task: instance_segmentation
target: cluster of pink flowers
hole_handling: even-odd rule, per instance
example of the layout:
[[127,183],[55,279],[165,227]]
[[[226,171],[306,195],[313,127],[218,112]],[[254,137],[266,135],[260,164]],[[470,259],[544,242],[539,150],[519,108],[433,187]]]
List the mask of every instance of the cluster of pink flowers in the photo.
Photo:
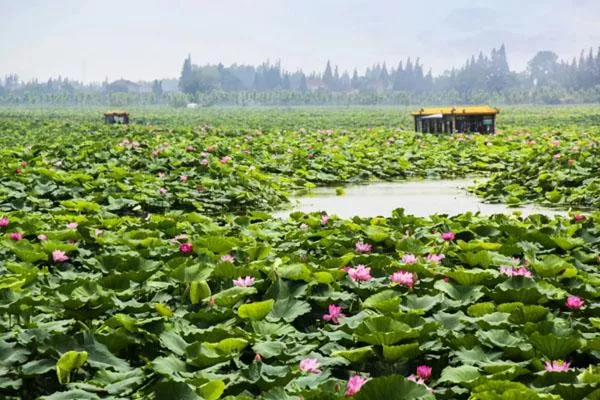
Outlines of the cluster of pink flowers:
[[413,286],[415,282],[415,275],[414,273],[401,270],[392,274],[389,278],[389,279],[395,283],[408,287],[413,287]]
[[317,374],[321,373],[319,361],[315,358],[305,358],[300,361],[299,367],[302,372],[309,373]]
[[52,258],[54,262],[60,263],[68,261],[69,259],[65,252],[58,250],[56,250],[52,252]]
[[367,378],[365,378],[359,375],[354,375],[349,378],[347,384],[345,393],[345,397],[351,397],[357,394],[360,390],[363,385],[367,382]]
[[239,287],[248,287],[252,286],[255,282],[255,278],[248,276],[244,277],[240,277],[237,279],[233,280],[233,282],[234,286]]
[[412,374],[406,379],[412,382],[425,386],[429,392],[433,392],[433,390],[427,386],[425,382],[430,378],[432,370],[431,366],[423,365],[419,365],[416,370],[416,374]]
[[371,251],[372,250],[372,246],[370,244],[359,241],[355,245],[355,250],[360,253],[367,253]]
[[405,254],[401,259],[402,263],[405,264],[410,265],[408,264],[413,264],[417,263],[418,260],[416,256],[412,254],[408,253],[410,254]]
[[445,255],[443,254],[430,254],[426,256],[426,260],[433,263],[437,263],[441,261],[445,258]]
[[561,360],[556,360],[552,361],[545,361],[545,371],[550,372],[566,372],[568,371],[570,366],[570,362],[565,361]]
[[7,217],[3,217],[1,218],[0,219],[0,228],[3,228],[8,226],[9,224],[10,223],[8,218]]
[[181,243],[179,247],[179,251],[183,254],[188,254],[193,252],[193,245],[190,243]]
[[451,241],[455,239],[455,233],[451,231],[447,232],[445,232],[441,233],[441,238],[446,241]]
[[15,241],[19,241],[23,239],[24,237],[24,235],[20,232],[13,232],[9,234],[10,239],[14,240]]
[[568,296],[565,302],[566,307],[570,309],[580,309],[582,308],[584,304],[584,300],[580,297],[576,296]]
[[341,306],[333,305],[335,304],[330,304],[328,308],[329,308],[329,313],[323,315],[323,319],[326,321],[330,321],[335,324],[339,324],[339,318],[344,317],[345,317],[345,314],[341,313]]
[[525,267],[523,266],[516,267],[502,266],[499,269],[500,273],[510,277],[515,276],[523,276],[529,278],[533,277],[532,276],[532,272]]
[[228,255],[224,255],[219,259],[223,262],[228,262],[232,263],[236,260],[235,259],[232,255],[226,254]]
[[370,272],[371,272],[371,268],[361,264],[358,264],[355,268],[347,267],[345,269],[352,281],[357,282],[364,281],[368,281],[372,278]]

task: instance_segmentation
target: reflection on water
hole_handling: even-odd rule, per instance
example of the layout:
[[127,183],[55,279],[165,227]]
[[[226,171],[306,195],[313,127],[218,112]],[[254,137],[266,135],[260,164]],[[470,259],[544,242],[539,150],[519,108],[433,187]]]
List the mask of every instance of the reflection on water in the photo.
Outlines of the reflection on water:
[[429,180],[349,186],[345,187],[345,195],[337,196],[334,188],[319,188],[311,190],[309,194],[292,199],[293,209],[274,212],[275,216],[284,218],[294,211],[310,212],[321,211],[344,218],[350,218],[354,216],[370,217],[379,216],[389,217],[395,208],[405,208],[405,213],[419,216],[428,216],[434,214],[444,214],[453,215],[470,211],[479,212],[484,215],[499,214],[511,214],[515,211],[520,211],[523,216],[531,214],[560,215],[567,215],[566,211],[550,209],[534,205],[527,205],[520,207],[509,207],[503,204],[485,204],[476,196],[468,192],[466,188],[473,185],[475,181],[471,179],[459,180]]

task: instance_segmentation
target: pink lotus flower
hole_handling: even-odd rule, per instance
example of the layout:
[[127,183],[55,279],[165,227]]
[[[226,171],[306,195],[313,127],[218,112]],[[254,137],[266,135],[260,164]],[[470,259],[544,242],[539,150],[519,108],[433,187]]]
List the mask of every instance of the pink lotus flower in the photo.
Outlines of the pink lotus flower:
[[158,176],[159,178],[163,178],[167,175],[163,172],[158,172]]
[[407,264],[414,264],[418,261],[416,257],[412,254],[409,253],[409,254],[404,255],[401,259],[402,263]]
[[306,358],[302,360],[301,359],[299,366],[301,371],[307,373],[319,374],[321,371],[319,368],[319,363],[317,359],[315,358]]
[[95,236],[101,236],[104,232],[104,231],[100,229],[96,229],[94,233],[95,233]]
[[160,188],[158,189],[160,190],[158,190],[160,194],[165,194],[169,191],[166,188],[162,187]]
[[262,362],[263,358],[262,358],[261,354],[257,353],[255,353],[254,362]]
[[447,232],[441,233],[441,238],[446,241],[450,241],[455,239],[455,233],[451,231]]
[[355,250],[360,253],[367,253],[371,251],[372,247],[370,244],[361,242],[360,241],[355,244]]
[[195,150],[194,147],[195,146],[189,145],[186,147],[186,151],[189,152],[193,152]]
[[235,259],[232,255],[226,254],[228,255],[224,255],[219,259],[223,262],[228,262],[232,263],[236,260]]
[[576,160],[572,159],[568,159],[568,165],[570,166],[574,166],[576,164]]
[[566,372],[568,371],[570,366],[570,362],[565,361],[561,360],[555,360],[551,362],[546,360],[545,364],[545,371],[550,372]]
[[70,222],[72,223],[67,224],[67,228],[70,229],[74,230],[78,228],[78,223],[74,222]]
[[184,254],[188,254],[193,252],[193,247],[191,243],[181,243],[179,247],[179,251]]
[[63,166],[63,162],[61,161],[56,161],[54,165],[57,167],[59,167]]
[[426,380],[431,376],[432,371],[432,367],[431,367],[427,365],[419,365],[416,370],[417,374],[421,379]]
[[179,181],[186,182],[187,182],[188,178],[188,176],[184,175],[180,175],[179,179],[181,180]]
[[356,282],[359,281],[367,281],[371,279],[371,275],[370,274],[371,268],[369,267],[365,267],[364,265],[360,264],[353,268],[347,268],[346,270],[349,276],[352,280]]
[[320,221],[322,225],[327,225],[330,219],[331,218],[327,215],[322,215]]
[[134,148],[138,148],[140,145],[140,143],[136,141],[135,141],[131,143],[131,146]]
[[203,159],[200,161],[200,165],[205,166],[207,166],[209,163],[208,159]]
[[345,397],[351,397],[358,393],[363,385],[367,382],[367,379],[359,375],[354,375],[349,378],[347,384],[345,393]]
[[23,239],[23,234],[19,232],[11,232],[9,236],[11,240],[19,241]]
[[574,215],[574,219],[578,222],[580,222],[584,220],[585,218],[585,216],[579,213]]
[[565,305],[570,309],[580,309],[582,308],[584,304],[584,300],[580,297],[576,296],[568,296],[565,302]]
[[532,278],[532,274],[525,266],[515,267],[501,266],[499,269],[500,273],[510,277],[515,276],[523,276],[528,278]]
[[333,305],[335,304],[330,304],[329,307],[329,313],[323,315],[323,319],[326,321],[330,321],[335,324],[339,324],[339,318],[341,317],[345,317],[345,314],[341,313],[341,306]]
[[52,253],[52,258],[54,262],[60,263],[68,261],[69,259],[65,252],[58,250],[54,250]]
[[445,255],[443,254],[430,254],[426,256],[426,260],[433,263],[437,263],[441,261],[445,258]]
[[230,161],[231,161],[232,158],[229,156],[225,156],[223,157],[219,160],[221,164],[226,164]]
[[210,146],[206,148],[207,153],[208,152],[212,152],[214,150],[213,146]]
[[8,226],[9,224],[9,219],[7,217],[4,217],[0,218],[0,228],[3,228]]
[[401,270],[394,273],[389,277],[390,280],[398,284],[408,287],[413,287],[415,278],[413,273]]
[[41,241],[45,241],[49,239],[48,238],[47,236],[43,234],[39,234],[37,237],[37,239]]
[[305,223],[302,223],[300,226],[300,228],[304,230],[307,229],[308,229],[309,226]]
[[253,285],[255,281],[255,278],[248,276],[244,277],[246,278],[239,277],[238,279],[234,280],[233,281],[234,286],[239,287],[249,287]]
[[558,154],[554,154],[553,157],[555,159],[560,159],[561,156],[560,153],[556,153]]

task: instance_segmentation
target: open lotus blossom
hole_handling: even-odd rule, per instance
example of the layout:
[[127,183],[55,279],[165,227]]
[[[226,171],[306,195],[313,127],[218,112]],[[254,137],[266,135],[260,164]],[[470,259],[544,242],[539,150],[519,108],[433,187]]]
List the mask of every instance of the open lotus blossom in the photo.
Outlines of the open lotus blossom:
[[450,241],[455,239],[455,233],[451,231],[447,232],[445,232],[441,233],[441,238],[446,241]]
[[200,165],[205,166],[207,166],[209,164],[209,160],[207,159],[203,159],[200,161]]
[[369,267],[365,267],[365,265],[360,264],[353,268],[347,268],[346,270],[349,276],[352,280],[356,282],[363,281],[367,281],[371,279],[371,273],[370,275],[371,268]]
[[570,309],[580,309],[582,308],[584,304],[584,300],[580,297],[576,296],[568,296],[565,302],[565,305]]
[[570,362],[565,361],[561,360],[556,360],[552,361],[545,361],[545,371],[550,372],[566,372],[568,371],[570,366]]
[[66,253],[60,250],[54,250],[52,253],[52,258],[54,262],[60,263],[65,262],[69,260],[69,258],[66,254]]
[[530,270],[523,266],[517,267],[501,266],[499,269],[500,273],[510,277],[515,276],[523,276],[528,278],[532,278],[532,274]]
[[13,232],[8,236],[13,240],[18,241],[22,240],[24,236],[23,235],[21,232]]
[[414,273],[401,270],[394,273],[390,276],[390,280],[396,283],[407,287],[412,287],[414,284],[415,278]]
[[443,254],[429,254],[426,256],[426,260],[433,263],[437,263],[441,261],[445,258],[445,255]]
[[304,230],[307,229],[308,229],[309,226],[305,223],[302,223],[300,226],[300,228]]
[[179,179],[181,180],[179,181],[186,182],[188,180],[188,176],[184,175],[180,175]]
[[67,228],[73,230],[78,228],[78,223],[76,222],[72,222],[68,224],[67,223]]
[[331,218],[327,215],[322,215],[320,221],[322,225],[327,225],[330,219]]
[[181,243],[179,247],[179,251],[184,254],[188,254],[193,252],[193,247],[191,243]]
[[561,156],[560,153],[556,153],[558,154],[554,154],[553,157],[555,159],[560,159]]
[[0,228],[3,228],[8,226],[9,224],[9,219],[7,217],[4,217],[0,218]]
[[408,253],[410,254],[405,254],[401,259],[402,263],[407,264],[415,264],[418,260],[416,256],[412,254]]
[[189,144],[186,148],[186,151],[189,152],[193,152],[195,150],[194,146],[190,145]]
[[359,375],[354,375],[349,378],[347,384],[345,393],[345,397],[351,397],[358,393],[363,385],[367,382],[367,379]]
[[39,234],[37,237],[38,240],[43,241],[48,240],[48,237],[47,236],[43,234]]
[[425,380],[429,379],[431,375],[432,371],[432,367],[431,367],[427,365],[419,365],[416,369],[417,376],[422,379]]
[[232,255],[226,254],[228,255],[224,255],[219,259],[223,262],[228,262],[232,263],[236,260],[235,259]]
[[335,304],[330,304],[328,308],[329,308],[329,313],[323,315],[323,319],[326,321],[330,321],[335,324],[339,324],[339,318],[341,317],[345,317],[345,314],[341,313],[341,306],[333,305]]
[[166,188],[162,187],[158,189],[159,193],[161,194],[165,194],[169,191]]
[[229,156],[225,156],[223,157],[219,160],[221,164],[226,164],[230,161],[231,161],[232,158]]
[[61,161],[56,161],[54,165],[57,167],[59,167],[63,166],[63,162]]
[[355,244],[355,250],[360,253],[367,253],[371,251],[372,247],[370,244],[361,242],[360,241]]
[[319,368],[320,365],[318,360],[315,358],[306,358],[302,360],[301,359],[299,366],[301,371],[307,373],[319,374],[321,371]]
[[240,277],[237,279],[233,280],[233,282],[234,286],[239,287],[249,287],[253,285],[255,281],[255,278],[248,276],[244,277]]

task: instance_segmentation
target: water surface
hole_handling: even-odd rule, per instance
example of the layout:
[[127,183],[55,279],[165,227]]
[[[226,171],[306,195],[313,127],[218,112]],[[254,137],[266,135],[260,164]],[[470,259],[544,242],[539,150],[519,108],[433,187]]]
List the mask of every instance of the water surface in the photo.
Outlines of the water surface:
[[501,214],[511,214],[516,211],[520,211],[523,216],[532,214],[559,215],[567,215],[566,211],[546,208],[535,205],[526,205],[518,207],[510,207],[504,204],[487,204],[475,195],[468,192],[466,188],[473,185],[476,181],[472,179],[462,179],[458,180],[427,180],[345,186],[345,195],[337,196],[334,188],[320,188],[312,189],[308,194],[290,199],[293,205],[292,209],[274,212],[275,216],[284,218],[294,211],[310,212],[321,211],[344,218],[350,218],[354,216],[370,217],[379,216],[389,217],[395,208],[405,208],[405,213],[419,216],[428,216],[434,214],[443,214],[454,215],[470,211],[480,213],[484,215]]

